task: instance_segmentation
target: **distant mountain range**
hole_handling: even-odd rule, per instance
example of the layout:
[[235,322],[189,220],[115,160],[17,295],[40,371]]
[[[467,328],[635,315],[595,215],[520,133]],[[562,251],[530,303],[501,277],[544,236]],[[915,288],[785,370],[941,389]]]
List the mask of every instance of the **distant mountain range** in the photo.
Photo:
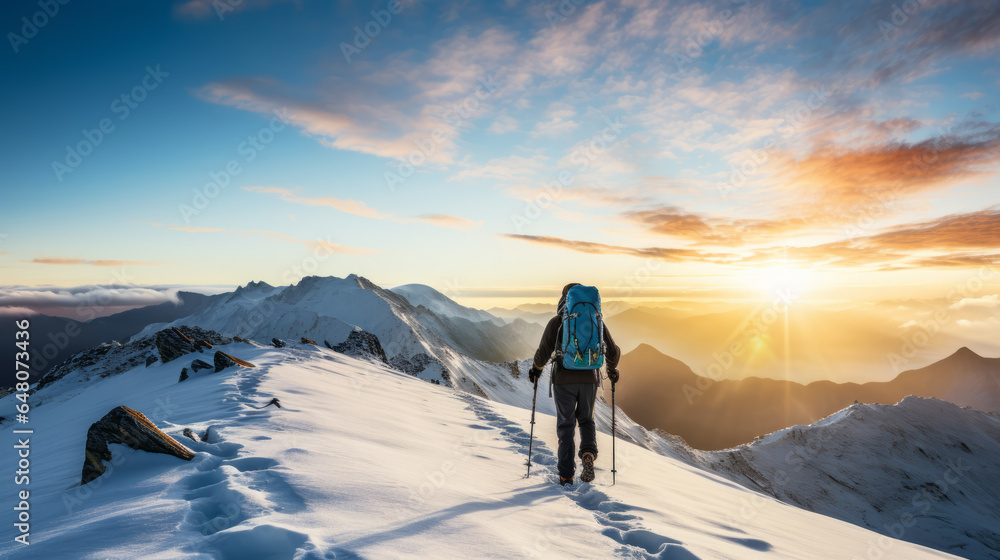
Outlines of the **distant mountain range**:
[[[114,340],[122,343],[151,323],[168,322],[194,313],[221,297],[181,291],[177,293],[178,303],[170,302],[134,309],[88,321],[77,321],[68,318],[48,316],[39,314],[25,317],[30,320],[32,367],[32,378],[36,380],[62,361],[83,350]],[[0,338],[14,341],[15,323],[14,319],[0,321]],[[2,344],[0,348],[0,360],[6,364],[12,363],[17,349],[11,344]],[[12,386],[14,382],[12,369],[4,369],[0,377],[0,387]]]
[[940,362],[921,369],[904,372],[891,381],[860,384],[822,381],[804,385],[796,382],[754,377],[740,380],[723,379],[718,381],[697,375],[685,363],[665,355],[648,345],[642,345],[623,356],[621,365],[622,377],[616,392],[617,404],[638,423],[650,429],[657,428],[684,438],[694,448],[711,450],[735,446],[789,426],[812,423],[854,403],[895,403],[907,396],[933,397],[985,411],[1000,411],[1000,359],[983,358],[966,347]]

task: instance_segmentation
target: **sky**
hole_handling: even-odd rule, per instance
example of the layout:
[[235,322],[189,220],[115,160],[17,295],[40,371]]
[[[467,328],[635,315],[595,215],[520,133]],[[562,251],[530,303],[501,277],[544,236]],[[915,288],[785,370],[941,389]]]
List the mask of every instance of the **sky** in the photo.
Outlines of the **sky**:
[[426,283],[461,301],[482,307],[553,300],[553,291],[572,280],[597,285],[607,297],[650,299],[767,299],[784,289],[836,301],[953,297],[957,287],[978,283],[975,297],[997,292],[991,270],[1000,255],[1000,99],[1000,3],[991,1],[759,2],[749,0],[688,2],[566,0],[562,2],[324,2],[268,0],[191,0],[175,2],[8,2],[0,9],[6,40],[0,101],[8,110],[2,142],[4,204],[0,232],[0,306],[30,307],[59,291],[69,305],[77,295],[100,290],[117,306],[161,300],[167,288],[192,287],[211,293],[259,279],[279,286],[309,275],[363,275],[383,286]]

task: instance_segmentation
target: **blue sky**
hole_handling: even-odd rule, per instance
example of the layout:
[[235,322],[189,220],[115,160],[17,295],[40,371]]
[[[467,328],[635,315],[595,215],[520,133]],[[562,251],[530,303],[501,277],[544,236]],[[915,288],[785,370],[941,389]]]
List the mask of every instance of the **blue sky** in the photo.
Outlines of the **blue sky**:
[[[715,298],[792,274],[831,294],[864,284],[864,297],[939,294],[978,268],[996,262],[1000,240],[997,187],[1000,8],[995,2],[717,2],[584,1],[559,3],[483,2],[324,3],[244,0],[220,15],[212,2],[193,1],[169,3],[104,2],[98,8],[70,1],[49,17],[38,2],[11,2],[1,9],[8,44],[3,56],[8,132],[3,138],[5,214],[0,230],[0,266],[6,286],[110,284],[123,276],[136,284],[236,285],[256,280],[285,284],[304,274],[362,274],[386,286],[420,281],[476,304],[507,294],[527,301],[574,279],[600,285],[619,296]],[[68,173],[67,146],[86,148],[103,119],[114,128]],[[198,203],[230,165],[239,165],[203,209]],[[21,18],[46,22],[32,33]],[[355,40],[366,27],[375,35]]]

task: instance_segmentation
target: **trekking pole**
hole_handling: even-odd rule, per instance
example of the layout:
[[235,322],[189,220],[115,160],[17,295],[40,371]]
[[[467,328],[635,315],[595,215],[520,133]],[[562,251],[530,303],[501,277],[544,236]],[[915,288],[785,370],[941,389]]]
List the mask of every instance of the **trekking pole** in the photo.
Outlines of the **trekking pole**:
[[531,457],[533,441],[533,432],[535,421],[535,408],[537,396],[537,386],[538,382],[537,378],[534,382],[534,389],[532,405],[532,411],[530,424],[531,424],[528,454],[526,478],[530,477]]
[[615,422],[615,383],[612,381],[612,438],[613,436],[612,445],[612,473],[613,481],[612,485],[614,485],[616,481],[616,475],[615,450],[616,429]]

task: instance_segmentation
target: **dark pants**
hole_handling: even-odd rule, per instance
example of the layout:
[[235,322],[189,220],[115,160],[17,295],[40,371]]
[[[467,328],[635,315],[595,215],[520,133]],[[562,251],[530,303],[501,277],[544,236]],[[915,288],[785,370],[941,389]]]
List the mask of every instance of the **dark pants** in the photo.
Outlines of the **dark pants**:
[[558,460],[558,470],[561,477],[572,478],[575,470],[575,426],[579,423],[581,439],[580,456],[587,451],[592,453],[597,459],[596,428],[593,415],[598,385],[593,383],[582,383],[578,384],[554,384],[554,399],[557,412]]

